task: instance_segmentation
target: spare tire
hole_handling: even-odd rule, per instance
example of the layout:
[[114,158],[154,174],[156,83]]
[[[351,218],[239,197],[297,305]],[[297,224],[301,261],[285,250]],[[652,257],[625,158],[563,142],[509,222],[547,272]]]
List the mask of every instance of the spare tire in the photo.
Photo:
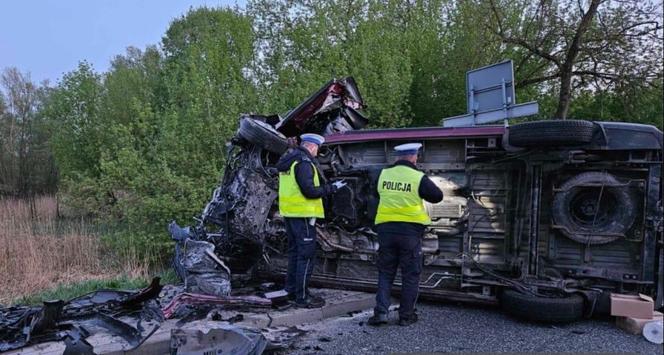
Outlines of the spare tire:
[[559,229],[564,235],[577,242],[592,245],[609,243],[625,235],[635,221],[638,211],[638,198],[637,193],[619,181],[616,177],[608,173],[600,172],[584,172],[569,179],[560,186],[553,199],[552,206],[552,216],[555,228]]
[[282,154],[287,150],[288,146],[287,138],[267,123],[247,117],[243,117],[240,122],[240,126],[237,134],[249,142],[273,153]]
[[593,135],[594,125],[591,121],[577,120],[544,120],[517,124],[509,127],[508,132],[508,141],[510,145],[517,147],[563,146],[571,146],[587,144],[591,142]]
[[583,297],[577,294],[571,294],[560,297],[542,297],[525,293],[521,293],[511,289],[505,289],[502,294],[501,299],[501,304],[504,311],[513,316],[518,318],[536,322],[559,323],[567,323],[575,321],[579,319],[583,316],[584,308],[584,301]]

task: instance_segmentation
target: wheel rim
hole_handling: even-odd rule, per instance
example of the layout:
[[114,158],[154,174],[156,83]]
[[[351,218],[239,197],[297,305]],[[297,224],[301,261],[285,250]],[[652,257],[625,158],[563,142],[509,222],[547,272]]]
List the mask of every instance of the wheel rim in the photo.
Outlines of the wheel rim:
[[580,189],[571,199],[569,212],[572,219],[581,228],[589,230],[598,230],[610,221],[614,213],[611,206],[616,206],[617,202],[614,195],[607,189],[602,190],[602,187],[588,187]]

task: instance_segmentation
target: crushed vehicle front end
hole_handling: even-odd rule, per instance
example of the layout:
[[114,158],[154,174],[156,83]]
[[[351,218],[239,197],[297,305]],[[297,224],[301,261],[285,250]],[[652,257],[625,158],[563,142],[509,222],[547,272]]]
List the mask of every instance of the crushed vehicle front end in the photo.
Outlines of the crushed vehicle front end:
[[[221,180],[194,226],[183,228],[173,222],[169,226],[169,231],[176,244],[174,267],[178,275],[186,282],[196,283],[193,275],[205,274],[216,284],[220,284],[219,273],[223,274],[226,266],[233,272],[221,276],[238,283],[274,276],[277,271],[270,261],[271,256],[286,254],[287,240],[283,219],[279,216],[277,203],[278,173],[274,166],[280,157],[295,141],[299,134],[313,132],[327,135],[364,128],[368,121],[359,111],[365,106],[352,76],[339,80],[332,80],[282,118],[276,115],[271,116],[245,115],[241,117],[239,130],[231,140],[227,157],[227,163]],[[219,257],[216,268],[208,262],[207,266],[193,265],[192,260],[201,260],[200,255],[185,247],[192,241],[207,242]],[[203,281],[203,288],[213,286],[208,281]]]

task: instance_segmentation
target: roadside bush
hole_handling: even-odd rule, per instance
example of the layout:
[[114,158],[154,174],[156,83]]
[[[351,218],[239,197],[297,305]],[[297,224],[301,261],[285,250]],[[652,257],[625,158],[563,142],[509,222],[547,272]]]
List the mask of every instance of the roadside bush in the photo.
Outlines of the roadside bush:
[[88,63],[82,63],[77,70],[65,75],[48,100],[45,110],[55,133],[51,143],[62,174],[63,199],[74,209],[115,227],[103,238],[118,254],[131,254],[119,260],[144,260],[151,266],[167,259],[171,246],[166,227],[169,221],[175,219],[182,223],[191,223],[191,218],[199,213],[219,178],[225,157],[225,143],[235,131],[240,113],[256,104],[251,82],[245,73],[253,58],[253,36],[250,19],[234,10],[198,8],[173,21],[164,36],[162,49],[150,47],[143,51],[130,47],[125,55],[115,57],[107,74],[98,74]]

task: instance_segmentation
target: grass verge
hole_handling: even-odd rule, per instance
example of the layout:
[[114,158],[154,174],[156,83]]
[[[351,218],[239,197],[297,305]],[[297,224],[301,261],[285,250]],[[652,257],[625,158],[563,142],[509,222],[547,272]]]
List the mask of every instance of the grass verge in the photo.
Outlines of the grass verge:
[[[132,277],[125,275],[121,275],[117,277],[106,279],[95,279],[82,281],[66,284],[60,284],[55,287],[16,299],[14,303],[19,304],[35,305],[50,300],[68,300],[97,290],[104,289],[136,290],[148,286],[150,279],[139,277]],[[178,283],[177,277],[171,269],[155,275],[161,277],[161,284]]]
[[150,280],[153,273],[165,264],[156,251],[165,248],[166,241],[148,239],[132,230],[114,229],[83,218],[62,218],[58,216],[58,203],[54,196],[41,196],[31,200],[8,198],[0,198],[0,304],[14,304],[18,302],[55,298],[68,299],[99,287],[136,288]]

